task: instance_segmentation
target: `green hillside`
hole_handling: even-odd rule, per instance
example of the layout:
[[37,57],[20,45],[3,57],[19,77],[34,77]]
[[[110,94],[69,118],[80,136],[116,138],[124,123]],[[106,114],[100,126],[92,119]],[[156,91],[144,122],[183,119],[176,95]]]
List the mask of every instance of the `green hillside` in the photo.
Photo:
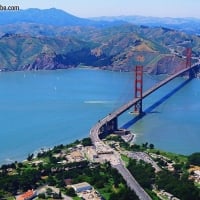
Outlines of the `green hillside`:
[[[29,70],[48,69],[65,69],[71,67],[76,67],[80,65],[92,66],[112,70],[119,70],[128,71],[132,70],[135,65],[139,64],[143,65],[148,72],[156,73],[172,73],[178,69],[185,67],[185,60],[184,56],[186,47],[192,47],[193,51],[193,57],[198,57],[200,54],[200,37],[164,28],[151,28],[143,26],[137,26],[129,24],[125,24],[106,28],[70,26],[64,27],[58,27],[46,25],[28,24],[24,23],[19,26],[15,24],[8,25],[10,30],[15,33],[5,33],[5,27],[1,29],[0,48],[0,67],[1,71]],[[162,58],[162,63],[167,63],[167,69],[161,70],[157,69],[158,65]]]

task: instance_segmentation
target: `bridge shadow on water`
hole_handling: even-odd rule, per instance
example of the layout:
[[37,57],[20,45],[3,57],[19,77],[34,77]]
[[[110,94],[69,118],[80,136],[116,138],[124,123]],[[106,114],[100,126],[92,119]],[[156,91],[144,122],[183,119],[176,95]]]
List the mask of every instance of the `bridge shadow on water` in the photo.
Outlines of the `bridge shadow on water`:
[[143,113],[137,116],[136,116],[132,119],[123,125],[121,128],[126,129],[133,125],[138,121],[148,114],[149,113],[160,113],[156,111],[153,111],[153,110],[164,102],[168,99],[178,91],[182,88],[193,79],[189,79],[185,81],[178,86],[169,93],[156,102],[152,105],[146,109],[145,109]]

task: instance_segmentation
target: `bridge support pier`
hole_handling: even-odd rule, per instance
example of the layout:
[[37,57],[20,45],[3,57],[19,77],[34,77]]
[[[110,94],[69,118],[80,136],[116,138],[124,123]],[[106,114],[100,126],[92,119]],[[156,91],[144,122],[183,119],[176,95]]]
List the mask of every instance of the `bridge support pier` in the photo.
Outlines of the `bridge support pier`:
[[117,117],[105,123],[100,129],[101,134],[99,135],[100,139],[104,138],[108,135],[114,133],[117,129],[118,131],[118,122]]

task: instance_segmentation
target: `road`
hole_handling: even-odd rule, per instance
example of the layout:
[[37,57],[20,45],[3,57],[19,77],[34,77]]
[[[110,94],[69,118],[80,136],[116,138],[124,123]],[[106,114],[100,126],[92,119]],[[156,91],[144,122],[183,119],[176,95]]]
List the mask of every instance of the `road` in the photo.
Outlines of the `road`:
[[151,200],[151,198],[144,190],[135,179],[126,167],[121,163],[121,164],[113,166],[113,167],[117,169],[118,171],[126,181],[127,185],[129,186],[131,190],[135,191],[136,194],[140,200]]
[[[99,136],[100,132],[100,128],[109,120],[112,120],[115,115],[115,113],[113,113],[104,118],[95,125],[90,131],[90,136],[93,143],[93,144],[97,150],[97,154],[100,148],[101,150],[101,154],[99,154],[99,156],[102,160],[106,160],[110,162],[113,167],[117,169],[124,179],[129,187],[134,191],[140,200],[151,200],[151,198],[139,184],[132,175],[129,171],[124,165],[122,160],[118,153],[112,149],[112,153],[110,153],[109,155],[108,150],[110,151],[111,148],[105,144],[100,140]],[[103,154],[103,150],[105,149],[105,154]]]

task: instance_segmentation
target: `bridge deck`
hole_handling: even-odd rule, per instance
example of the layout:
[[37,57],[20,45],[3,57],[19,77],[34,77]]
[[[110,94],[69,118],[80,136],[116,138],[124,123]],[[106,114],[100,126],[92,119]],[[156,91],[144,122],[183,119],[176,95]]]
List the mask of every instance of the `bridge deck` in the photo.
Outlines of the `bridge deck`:
[[[101,141],[98,136],[100,133],[100,128],[105,124],[121,115],[121,114],[125,112],[135,105],[137,102],[141,100],[141,98],[134,98],[134,99],[125,104],[119,108],[115,111],[111,113],[98,122],[91,130],[90,133],[91,138],[93,142],[93,143]],[[197,63],[193,65],[189,68],[182,69],[182,70],[168,77],[154,86],[149,89],[145,92],[143,93],[142,98],[143,99],[145,98],[152,93],[175,78],[188,71],[193,69],[199,65],[200,65],[200,62]]]

